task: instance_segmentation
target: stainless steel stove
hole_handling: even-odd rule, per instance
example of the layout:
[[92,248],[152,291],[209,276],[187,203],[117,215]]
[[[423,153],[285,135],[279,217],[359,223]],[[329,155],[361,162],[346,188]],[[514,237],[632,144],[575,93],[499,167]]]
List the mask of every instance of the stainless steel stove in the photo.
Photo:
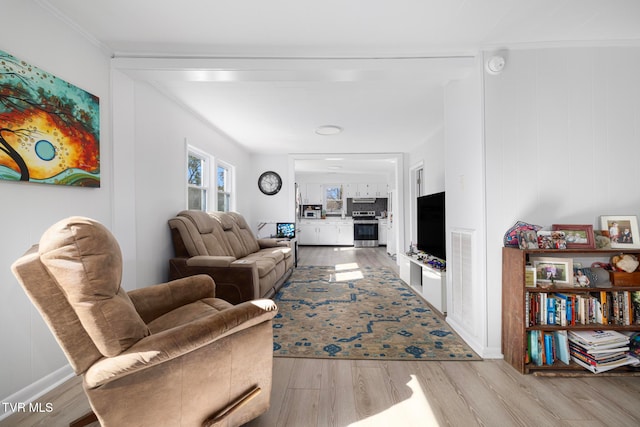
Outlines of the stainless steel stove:
[[354,228],[354,247],[376,247],[379,245],[378,238],[378,221],[375,216],[375,211],[353,211],[352,213]]

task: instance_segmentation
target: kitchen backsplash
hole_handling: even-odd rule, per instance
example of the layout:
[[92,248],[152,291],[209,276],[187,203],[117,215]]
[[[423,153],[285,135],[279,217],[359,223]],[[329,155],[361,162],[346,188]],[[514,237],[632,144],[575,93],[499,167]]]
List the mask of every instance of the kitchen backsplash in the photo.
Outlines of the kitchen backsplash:
[[352,211],[375,211],[377,216],[381,216],[383,211],[387,211],[388,202],[388,198],[376,198],[374,203],[358,203],[354,204],[352,198],[347,198],[347,209],[346,216],[352,216]]

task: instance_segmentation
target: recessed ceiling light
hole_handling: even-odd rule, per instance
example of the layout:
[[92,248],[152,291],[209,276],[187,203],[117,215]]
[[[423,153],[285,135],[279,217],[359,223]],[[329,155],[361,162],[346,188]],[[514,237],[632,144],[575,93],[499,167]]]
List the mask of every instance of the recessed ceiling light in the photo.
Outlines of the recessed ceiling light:
[[317,134],[322,135],[333,135],[338,134],[342,132],[342,128],[338,126],[332,125],[324,125],[319,127],[315,130],[316,135]]
[[334,165],[330,166],[328,166],[328,169],[331,170],[337,170],[342,169],[342,166]]

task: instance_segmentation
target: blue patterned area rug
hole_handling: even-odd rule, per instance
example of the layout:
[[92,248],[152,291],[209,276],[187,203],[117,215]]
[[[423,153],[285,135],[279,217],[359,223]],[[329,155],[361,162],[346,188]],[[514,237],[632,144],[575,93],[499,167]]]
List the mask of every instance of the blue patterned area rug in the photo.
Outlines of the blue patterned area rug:
[[384,268],[364,268],[349,264],[337,267],[305,266],[296,268],[291,277],[274,298],[279,308],[279,314],[273,319],[274,337],[274,356],[283,357],[408,360],[429,360],[433,361],[454,360],[482,360],[471,349],[446,323],[440,314],[435,312],[403,282],[392,270]]

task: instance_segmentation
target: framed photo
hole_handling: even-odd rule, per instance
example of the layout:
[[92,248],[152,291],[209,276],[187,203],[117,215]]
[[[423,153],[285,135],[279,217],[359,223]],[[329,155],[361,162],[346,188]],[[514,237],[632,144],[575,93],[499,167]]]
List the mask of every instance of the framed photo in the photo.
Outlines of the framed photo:
[[593,229],[593,225],[580,225],[558,224],[553,224],[551,228],[555,231],[561,231],[565,233],[565,237],[566,247],[570,249],[573,248],[586,248],[588,249],[595,248],[595,242]]
[[608,232],[608,230],[594,230],[594,237],[597,250],[598,249],[609,249],[611,248],[611,244]]
[[537,232],[538,247],[541,249],[566,249],[567,247],[565,237],[565,233],[562,231],[554,231],[542,230]]
[[628,249],[635,249],[640,248],[640,236],[638,232],[638,224],[637,217],[633,215],[622,216],[620,215],[614,215],[610,216],[600,216],[602,229],[608,231],[611,244],[611,248]]
[[535,277],[536,283],[542,286],[545,284],[553,284],[561,286],[573,286],[573,279],[574,275],[573,266],[573,260],[570,258],[534,257],[530,257],[530,261],[535,270]]
[[525,287],[535,287],[537,286],[536,279],[536,271],[534,267],[532,266],[526,266],[525,269]]
[[538,249],[538,245],[537,234],[536,230],[520,230],[518,237],[518,243],[520,249]]

